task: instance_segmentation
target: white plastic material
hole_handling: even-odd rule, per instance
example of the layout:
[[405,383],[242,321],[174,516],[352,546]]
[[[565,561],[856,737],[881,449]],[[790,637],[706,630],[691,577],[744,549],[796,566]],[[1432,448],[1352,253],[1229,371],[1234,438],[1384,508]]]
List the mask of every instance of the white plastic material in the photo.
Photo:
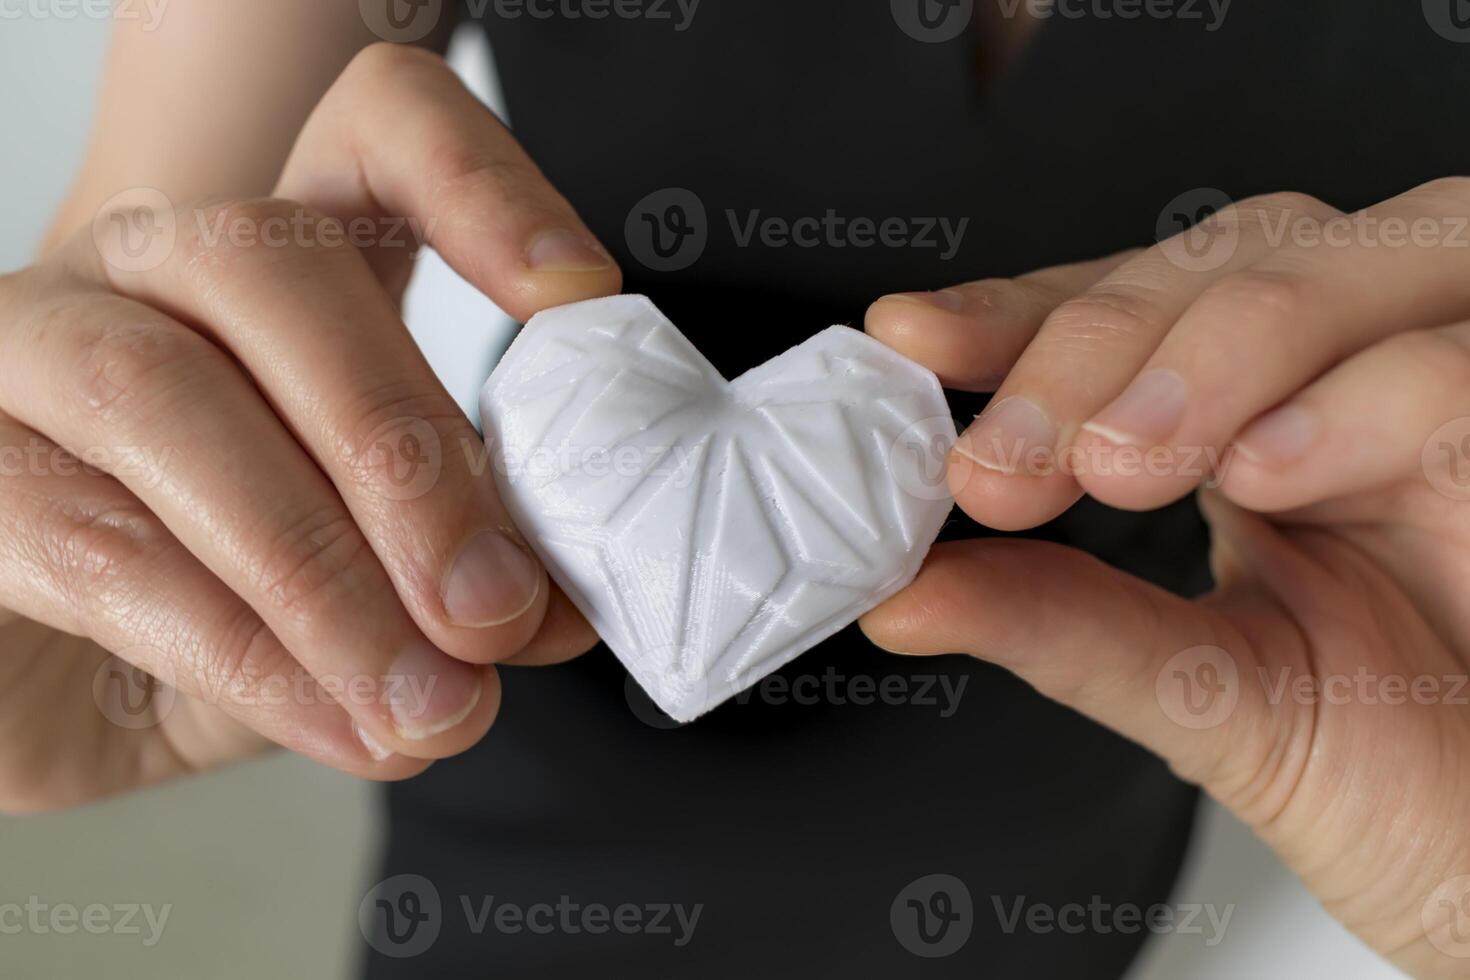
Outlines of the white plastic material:
[[691,721],[844,627],[910,582],[953,505],[943,480],[942,461],[957,434],[935,375],[858,331],[836,326],[728,383],[645,296],[620,296],[550,309],[531,319],[483,388],[480,408],[502,496],[519,528],[557,581],[652,699],[675,720]]

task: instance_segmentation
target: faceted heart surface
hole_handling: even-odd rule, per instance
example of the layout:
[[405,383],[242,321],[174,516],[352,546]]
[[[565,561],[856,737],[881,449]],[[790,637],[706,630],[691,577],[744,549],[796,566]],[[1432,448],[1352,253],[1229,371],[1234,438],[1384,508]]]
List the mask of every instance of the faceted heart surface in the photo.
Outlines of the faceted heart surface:
[[640,296],[618,296],[552,309],[530,320],[482,391],[482,416],[497,480],[511,514],[554,578],[653,700],[676,721],[691,721],[839,630],[910,582],[953,506],[943,478],[943,460],[957,434],[935,375],[856,330],[835,326],[728,383],[650,301]]

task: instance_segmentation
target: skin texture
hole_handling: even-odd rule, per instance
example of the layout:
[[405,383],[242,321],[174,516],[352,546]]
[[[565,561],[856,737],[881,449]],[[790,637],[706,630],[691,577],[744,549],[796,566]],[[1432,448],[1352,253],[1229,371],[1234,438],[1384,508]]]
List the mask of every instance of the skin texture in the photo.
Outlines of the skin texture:
[[[279,744],[365,778],[401,779],[480,740],[499,708],[496,663],[552,663],[584,651],[595,639],[519,540],[496,496],[476,433],[427,367],[397,310],[418,244],[427,244],[513,316],[618,291],[620,271],[499,122],[465,90],[435,52],[367,42],[357,3],[184,4],[146,36],[120,20],[89,160],[37,264],[0,280],[0,573],[0,808],[20,813],[65,806],[228,762]],[[172,228],[172,244],[139,253],[137,230]],[[422,243],[402,232],[401,217],[423,230]],[[366,221],[366,237],[345,237],[350,223]],[[429,477],[404,485],[405,463]],[[247,57],[275,44],[279,59]]]
[[[1422,977],[1470,977],[1470,877],[1470,631],[1469,501],[1459,482],[1470,419],[1470,298],[1459,250],[1432,236],[1395,247],[1377,232],[1309,233],[1343,216],[1318,200],[1287,194],[1241,202],[1184,235],[1237,235],[1235,248],[1200,266],[1178,238],[1150,249],[1021,277],[964,284],[940,293],[884,297],[867,312],[868,332],[930,366],[951,386],[999,392],[949,456],[950,487],[969,516],[994,528],[1023,529],[1047,521],[1085,493],[1116,507],[1146,511],[1196,491],[1212,533],[1216,591],[1196,602],[1179,599],[1067,548],[1019,539],[939,545],[913,586],[863,619],[864,630],[880,647],[915,655],[966,653],[1003,665],[1045,693],[1152,749],[1254,828],[1344,924],[1403,969]],[[1470,213],[1470,182],[1452,178],[1413,189],[1354,217],[1427,222],[1450,237]],[[1046,422],[1003,426],[1007,398],[1029,400]],[[1147,411],[1116,412],[1125,390],[1141,378]],[[1306,234],[1265,235],[1283,221]],[[1166,385],[1148,378],[1156,369],[1173,372]]]
[[[499,699],[493,663],[553,664],[586,650],[596,637],[542,572],[526,606],[467,626],[449,614],[448,570],[476,533],[513,532],[484,472],[463,464],[473,434],[414,348],[396,314],[415,248],[327,244],[319,231],[331,221],[414,219],[458,271],[521,320],[546,307],[618,291],[620,273],[497,121],[473,101],[438,59],[453,26],[448,16],[417,50],[376,44],[358,0],[173,3],[157,24],[116,20],[88,154],[32,268],[0,279],[0,455],[11,462],[0,488],[0,806],[15,813],[67,806],[241,758],[280,744],[368,778],[405,778],[485,735]],[[445,730],[408,740],[382,704],[400,652],[411,646],[443,709],[470,699],[469,713]],[[442,471],[430,490],[406,500],[387,476],[401,461],[379,450],[426,439],[440,446]],[[120,236],[141,203],[176,226],[178,240],[164,260],[136,267]],[[991,18],[977,53],[981,70],[995,74],[1019,52],[1033,22]],[[97,708],[110,689],[130,691],[147,724]],[[255,239],[272,225],[308,231],[276,246]],[[239,227],[257,234],[246,244],[218,232]],[[371,696],[345,697],[350,682],[363,682]],[[568,250],[567,239],[591,247],[591,256]],[[546,232],[562,236],[547,254]]]
[[[576,258],[566,242],[590,242],[572,210],[430,52],[372,46],[355,0],[175,3],[154,34],[119,20],[90,153],[36,265],[0,280],[0,447],[40,461],[0,477],[0,809],[20,813],[68,806],[284,746],[365,778],[402,779],[485,736],[499,703],[493,663],[549,663],[578,654],[594,638],[540,571],[524,607],[465,625],[450,615],[443,584],[469,538],[506,527],[489,482],[449,450],[430,489],[408,496],[394,490],[381,425],[411,417],[413,437],[453,449],[470,431],[410,344],[397,313],[413,250],[375,245],[209,242],[199,228],[413,217],[456,269],[515,315],[618,290],[618,270],[596,252]],[[960,387],[1030,400],[1050,430],[1030,448],[1083,450],[1072,470],[1047,473],[993,469],[994,432],[973,431],[950,461],[952,488],[971,517],[997,528],[1032,528],[1089,494],[1116,506],[1147,510],[1194,491],[1202,478],[1183,464],[1131,475],[1115,466],[1123,450],[1165,447],[1165,460],[1238,449],[1201,503],[1214,531],[1215,593],[1187,603],[1058,546],[1011,540],[941,545],[913,586],[863,621],[875,643],[913,655],[963,652],[1007,666],[1048,694],[1153,749],[1252,825],[1346,925],[1413,974],[1470,976],[1461,941],[1427,911],[1470,903],[1449,885],[1470,872],[1470,718],[1452,683],[1466,672],[1466,506],[1433,465],[1441,426],[1468,413],[1467,285],[1451,248],[1306,247],[1267,240],[1262,221],[1334,218],[1324,203],[1284,194],[1244,204],[1216,220],[1237,223],[1239,244],[1219,266],[1196,269],[1164,247],[874,304],[867,329]],[[170,255],[145,269],[120,254],[104,204],[140,186],[162,194],[181,234]],[[409,646],[450,712],[443,730],[407,738],[379,695]],[[1470,213],[1466,183],[1445,180],[1372,208],[1381,217],[1445,219]],[[1148,402],[1182,408],[1171,424],[1135,432],[1105,411],[1133,380],[1158,368]],[[1178,677],[1218,683],[1231,709],[1202,725],[1171,698]],[[1032,25],[1017,19],[987,33],[980,68],[993,73],[1018,54]],[[132,667],[162,679],[127,717],[108,712],[108,694],[142,678]],[[1442,682],[1428,699],[1393,698],[1391,680]],[[1335,694],[1314,699],[1281,692],[1300,679]],[[1380,684],[1368,692],[1331,686],[1365,671]],[[531,262],[546,231],[563,242],[538,268]],[[367,696],[348,696],[327,681],[361,680]],[[125,224],[136,201],[114,202]]]

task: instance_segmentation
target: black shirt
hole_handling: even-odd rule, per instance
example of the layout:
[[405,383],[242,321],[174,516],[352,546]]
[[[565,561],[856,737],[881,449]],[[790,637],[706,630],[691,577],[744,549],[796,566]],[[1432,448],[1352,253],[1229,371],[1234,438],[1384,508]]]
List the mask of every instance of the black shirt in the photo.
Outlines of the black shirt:
[[[1171,17],[1101,17],[1097,10],[1149,10],[1145,4],[1062,2],[1006,79],[986,88],[977,69],[979,12],[952,41],[917,41],[910,10],[921,3],[941,34],[947,8],[932,0],[702,0],[683,30],[679,4],[644,0],[641,17],[567,18],[564,10],[616,9],[616,4],[548,2],[484,8],[515,134],[621,262],[629,291],[645,292],[731,377],[832,323],[860,324],[865,306],[883,292],[931,288],[1091,257],[1151,241],[1179,194],[1215,187],[1234,197],[1297,189],[1353,209],[1462,168],[1470,139],[1455,112],[1470,81],[1470,45],[1459,42],[1448,13],[1402,0],[1247,2],[1175,1]],[[407,959],[364,948],[369,977],[1115,977],[1125,970],[1147,933],[1034,931],[1009,919],[1017,903],[1147,905],[1166,900],[1187,840],[1196,796],[1146,752],[1039,696],[1004,672],[964,657],[911,660],[877,652],[852,628],[795,661],[770,681],[685,728],[664,724],[604,647],[561,668],[504,670],[503,711],[479,747],[389,791],[393,831],[381,876],[422,875],[439,902],[436,938]],[[1204,530],[1190,501],[1151,515],[1123,515],[1086,502],[1042,531],[1185,594],[1208,588]],[[969,936],[949,955],[915,937],[924,916],[933,939],[946,918]],[[659,905],[701,908],[691,931],[668,909],[652,928]],[[913,882],[944,874],[947,904]],[[982,403],[956,394],[953,407],[962,426]],[[588,929],[626,904],[624,928]],[[983,533],[957,512],[949,537]],[[783,226],[803,237],[782,245]]]

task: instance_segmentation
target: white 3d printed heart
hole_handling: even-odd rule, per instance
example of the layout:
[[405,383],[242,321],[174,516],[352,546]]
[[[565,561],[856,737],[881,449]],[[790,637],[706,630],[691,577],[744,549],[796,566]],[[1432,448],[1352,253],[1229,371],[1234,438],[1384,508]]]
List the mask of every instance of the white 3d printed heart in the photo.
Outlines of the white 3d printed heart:
[[689,722],[852,622],[911,581],[953,505],[943,477],[943,460],[957,434],[935,375],[854,329],[835,326],[728,383],[645,296],[619,296],[550,309],[531,319],[483,388],[481,404],[486,437],[505,505],[551,574],[653,700],[674,719]]

